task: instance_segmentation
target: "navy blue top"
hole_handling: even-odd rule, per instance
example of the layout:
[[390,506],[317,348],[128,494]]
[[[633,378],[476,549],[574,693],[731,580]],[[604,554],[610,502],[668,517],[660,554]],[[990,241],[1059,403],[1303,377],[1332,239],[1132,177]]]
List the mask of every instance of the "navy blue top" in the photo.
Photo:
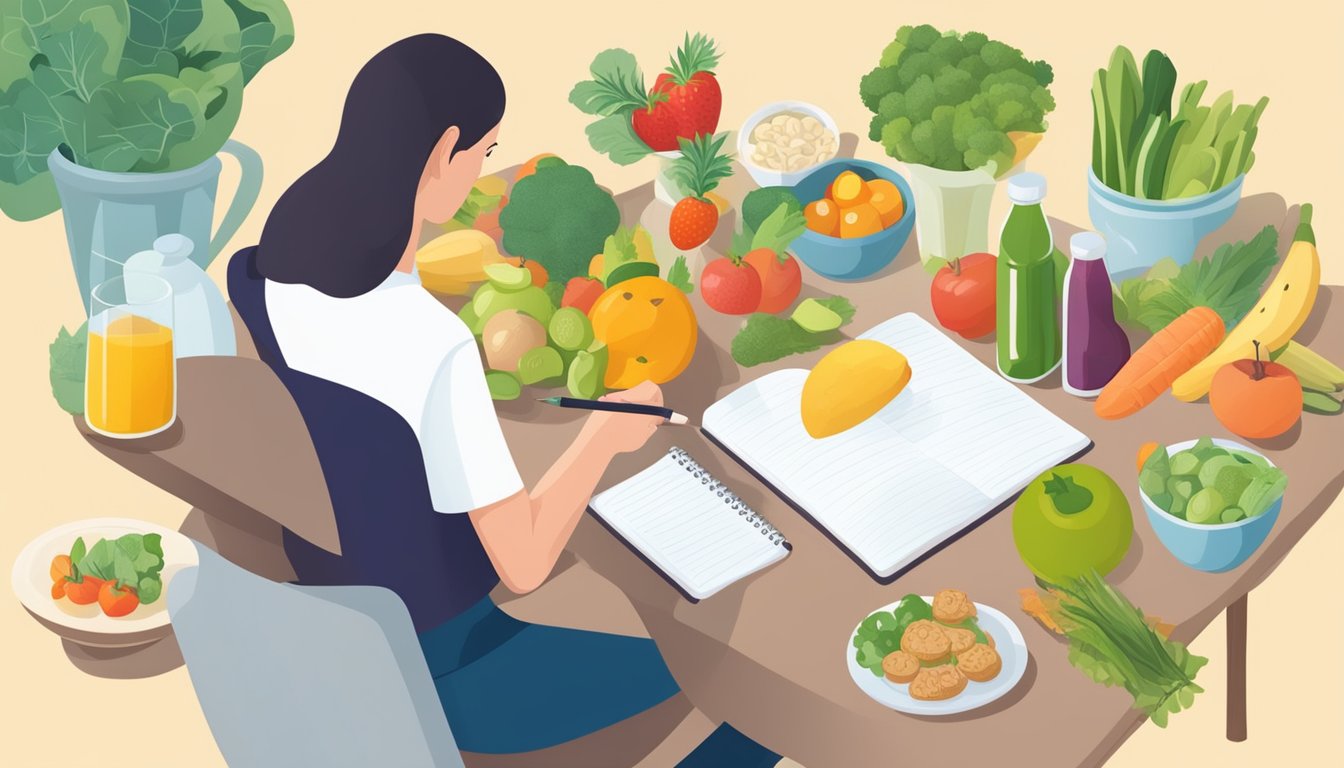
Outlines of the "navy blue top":
[[255,270],[254,247],[237,252],[229,264],[227,281],[231,300],[252,336],[260,358],[272,368],[292,396],[308,428],[325,479],[337,523],[342,555],[334,555],[285,530],[284,547],[301,585],[373,585],[389,588],[405,602],[418,633],[435,627],[479,602],[499,581],[467,514],[445,514],[434,511],[419,443],[410,425],[395,411],[373,398],[345,386],[288,368],[272,330],[265,302],[265,279]]

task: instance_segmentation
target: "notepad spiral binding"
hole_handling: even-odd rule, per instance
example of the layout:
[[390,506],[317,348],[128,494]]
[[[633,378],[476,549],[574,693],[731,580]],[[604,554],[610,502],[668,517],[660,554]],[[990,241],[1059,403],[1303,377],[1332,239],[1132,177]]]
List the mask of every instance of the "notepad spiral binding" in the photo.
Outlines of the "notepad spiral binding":
[[725,485],[704,468],[683,449],[674,446],[667,451],[671,457],[711,491],[730,505],[731,509],[750,522],[776,545],[791,549],[791,544],[777,528],[743,501]]

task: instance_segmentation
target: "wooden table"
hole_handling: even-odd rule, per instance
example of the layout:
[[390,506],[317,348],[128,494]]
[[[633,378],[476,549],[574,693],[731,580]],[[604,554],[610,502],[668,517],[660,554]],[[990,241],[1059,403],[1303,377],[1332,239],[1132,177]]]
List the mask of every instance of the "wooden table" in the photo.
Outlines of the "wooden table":
[[[696,605],[688,602],[590,517],[579,525],[569,550],[628,595],[691,700],[711,717],[727,719],[759,741],[814,768],[870,764],[939,765],[948,763],[947,745],[956,745],[956,764],[991,765],[1006,755],[1030,754],[1034,765],[1098,765],[1143,722],[1124,691],[1097,686],[1066,662],[1066,646],[1019,611],[1017,589],[1032,583],[1013,546],[1008,514],[994,517],[888,586],[876,583],[819,532],[692,429],[668,427],[639,453],[621,457],[602,479],[604,488],[647,466],[671,444],[683,446],[780,528],[795,546],[787,560]],[[334,543],[324,483],[314,475],[311,445],[295,435],[297,411],[272,375],[257,360],[204,358],[180,362],[180,425],[157,439],[127,443],[88,436],[101,452],[196,506],[186,526],[241,556],[273,546],[266,519],[298,527],[331,549]],[[1288,436],[1259,445],[1291,477],[1283,513],[1269,539],[1243,567],[1217,576],[1182,567],[1162,546],[1143,517],[1135,486],[1134,451],[1144,441],[1173,442],[1203,435],[1225,435],[1207,407],[1164,398],[1139,414],[1116,424],[1095,419],[1089,403],[1063,394],[1056,376],[1026,391],[1096,441],[1085,461],[1106,470],[1128,490],[1136,518],[1134,546],[1112,578],[1142,609],[1176,625],[1175,638],[1189,642],[1225,609],[1229,614],[1229,738],[1245,738],[1245,627],[1248,592],[1271,573],[1344,488],[1344,464],[1338,460],[1344,420],[1309,415]],[[1009,695],[987,708],[949,718],[924,719],[893,712],[868,699],[850,680],[843,656],[853,626],[873,609],[911,592],[927,594],[952,585],[1009,614],[1023,630],[1031,657],[1025,677]],[[695,419],[715,399],[776,367],[810,367],[822,351],[742,371],[725,351],[742,320],[713,313],[695,296],[701,335],[692,367],[665,387],[667,401]],[[845,330],[852,336],[904,310],[930,317],[927,278],[918,267],[913,238],[890,270],[865,283],[837,284],[807,275],[806,295],[843,294],[857,304],[857,317]],[[508,441],[525,481],[535,482],[578,430],[581,414],[537,405],[530,397],[497,405]],[[1333,359],[1344,359],[1344,333],[1320,334],[1322,326],[1340,327],[1344,288],[1324,288],[1301,339]],[[1244,199],[1232,224],[1208,240],[1244,239],[1265,223],[1282,225],[1288,218],[1281,198],[1263,195]],[[627,222],[634,221],[652,196],[648,185],[619,197]],[[973,355],[992,365],[992,343],[966,343]],[[270,551],[256,569],[284,577]],[[1074,228],[1055,221],[1055,236],[1062,242]],[[571,593],[573,615],[591,608]]]
[[[981,765],[1006,755],[1031,754],[1033,765],[1101,765],[1143,721],[1125,691],[1095,684],[1066,662],[1067,646],[1020,611],[1017,590],[1033,584],[1013,545],[1009,513],[999,514],[886,587],[874,581],[825,536],[693,429],[667,427],[640,453],[621,457],[603,478],[602,489],[647,466],[672,444],[684,448],[784,532],[795,548],[785,561],[698,604],[691,604],[590,517],[580,524],[570,549],[630,596],[691,699],[711,717],[728,719],[748,734],[809,766],[946,764],[948,744],[960,745],[956,764]],[[1311,415],[1280,439],[1255,444],[1290,475],[1286,504],[1270,538],[1245,565],[1225,574],[1201,574],[1182,565],[1156,539],[1138,498],[1134,455],[1144,441],[1170,443],[1205,435],[1230,437],[1204,404],[1183,404],[1168,395],[1126,421],[1106,422],[1094,416],[1090,402],[1063,393],[1057,374],[1025,391],[1093,439],[1096,446],[1080,460],[1103,469],[1126,489],[1136,521],[1132,550],[1110,579],[1144,610],[1178,626],[1173,637],[1188,643],[1222,611],[1228,611],[1228,738],[1246,738],[1245,691],[1247,594],[1270,573],[1339,495],[1344,481],[1338,450],[1344,446],[1344,420]],[[872,610],[910,593],[929,594],[953,586],[1011,615],[1024,633],[1031,657],[1025,677],[1009,695],[987,708],[948,718],[919,718],[894,712],[870,700],[850,680],[843,655],[853,627]],[[711,402],[773,369],[811,366],[826,350],[742,370],[726,351],[743,319],[716,314],[694,296],[701,333],[695,357],[687,371],[664,387],[666,401],[695,420]],[[805,295],[845,295],[859,308],[846,333],[853,336],[900,312],[913,311],[934,322],[928,299],[929,278],[920,270],[913,237],[891,268],[871,281],[847,285],[805,274]],[[524,399],[498,405],[505,432],[526,482],[535,482],[578,427],[578,418]],[[1297,338],[1334,360],[1344,359],[1344,333],[1320,333],[1321,327],[1340,327],[1344,287],[1323,288],[1308,326]],[[1208,240],[1246,239],[1262,226],[1296,221],[1277,196],[1261,195],[1243,200],[1236,220]],[[647,186],[621,196],[627,222],[650,200]],[[992,368],[993,342],[966,342],[967,349]],[[1064,242],[1077,228],[1055,220],[1056,242]]]

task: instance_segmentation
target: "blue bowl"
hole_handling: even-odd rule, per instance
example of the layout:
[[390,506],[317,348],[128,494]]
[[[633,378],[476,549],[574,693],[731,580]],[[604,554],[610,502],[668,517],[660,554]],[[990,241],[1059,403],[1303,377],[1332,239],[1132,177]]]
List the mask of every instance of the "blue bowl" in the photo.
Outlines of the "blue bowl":
[[1105,260],[1110,276],[1116,281],[1141,276],[1159,260],[1169,257],[1181,266],[1191,261],[1201,240],[1227,222],[1233,215],[1240,199],[1244,174],[1218,189],[1202,195],[1165,201],[1140,199],[1117,192],[1102,184],[1093,171],[1089,170],[1088,177],[1090,218],[1094,227],[1107,241]]
[[[1283,500],[1282,495],[1261,515],[1232,523],[1214,524],[1196,524],[1176,517],[1161,509],[1140,489],[1140,494],[1149,522],[1163,545],[1182,563],[1197,570],[1214,573],[1220,573],[1236,568],[1248,559],[1264,542],[1273,528],[1282,508]],[[1260,452],[1233,441],[1214,439],[1214,443],[1224,448],[1240,450],[1263,456]],[[1196,441],[1188,441],[1168,446],[1169,455],[1192,447]]]
[[826,278],[843,281],[852,281],[864,279],[883,269],[892,262],[904,246],[914,226],[915,201],[908,183],[898,172],[879,164],[855,159],[835,159],[819,165],[793,187],[793,191],[804,205],[824,197],[829,186],[842,171],[850,170],[867,180],[879,178],[888,180],[895,184],[902,195],[905,208],[902,217],[892,225],[875,234],[861,238],[842,239],[807,230],[795,240],[790,250],[813,271]]

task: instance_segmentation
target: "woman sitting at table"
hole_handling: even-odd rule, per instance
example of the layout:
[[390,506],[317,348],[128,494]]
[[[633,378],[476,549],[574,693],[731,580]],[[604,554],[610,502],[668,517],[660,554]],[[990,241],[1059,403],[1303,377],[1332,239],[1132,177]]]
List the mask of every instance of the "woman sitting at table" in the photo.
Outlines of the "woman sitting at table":
[[[375,584],[395,591],[407,605],[459,748],[476,753],[516,753],[545,748],[581,737],[650,709],[679,692],[652,640],[528,624],[505,615],[488,596],[499,581],[518,594],[533,590],[547,580],[611,458],[642,447],[660,423],[653,417],[597,412],[588,415],[578,436],[531,491],[524,487],[501,433],[474,338],[464,323],[420,286],[414,262],[424,222],[446,222],[459,209],[496,145],[506,94],[497,71],[470,47],[447,37],[427,33],[392,44],[364,66],[350,88],[335,145],[329,154],[288,189],[267,219],[258,247],[241,252],[230,267],[230,291],[264,358],[286,384],[305,418],[332,494],[343,552],[338,557],[286,533],[286,551],[302,584]],[[686,758],[683,766],[774,766],[781,758],[724,724]],[[649,382],[610,398],[661,404],[660,388]]]

